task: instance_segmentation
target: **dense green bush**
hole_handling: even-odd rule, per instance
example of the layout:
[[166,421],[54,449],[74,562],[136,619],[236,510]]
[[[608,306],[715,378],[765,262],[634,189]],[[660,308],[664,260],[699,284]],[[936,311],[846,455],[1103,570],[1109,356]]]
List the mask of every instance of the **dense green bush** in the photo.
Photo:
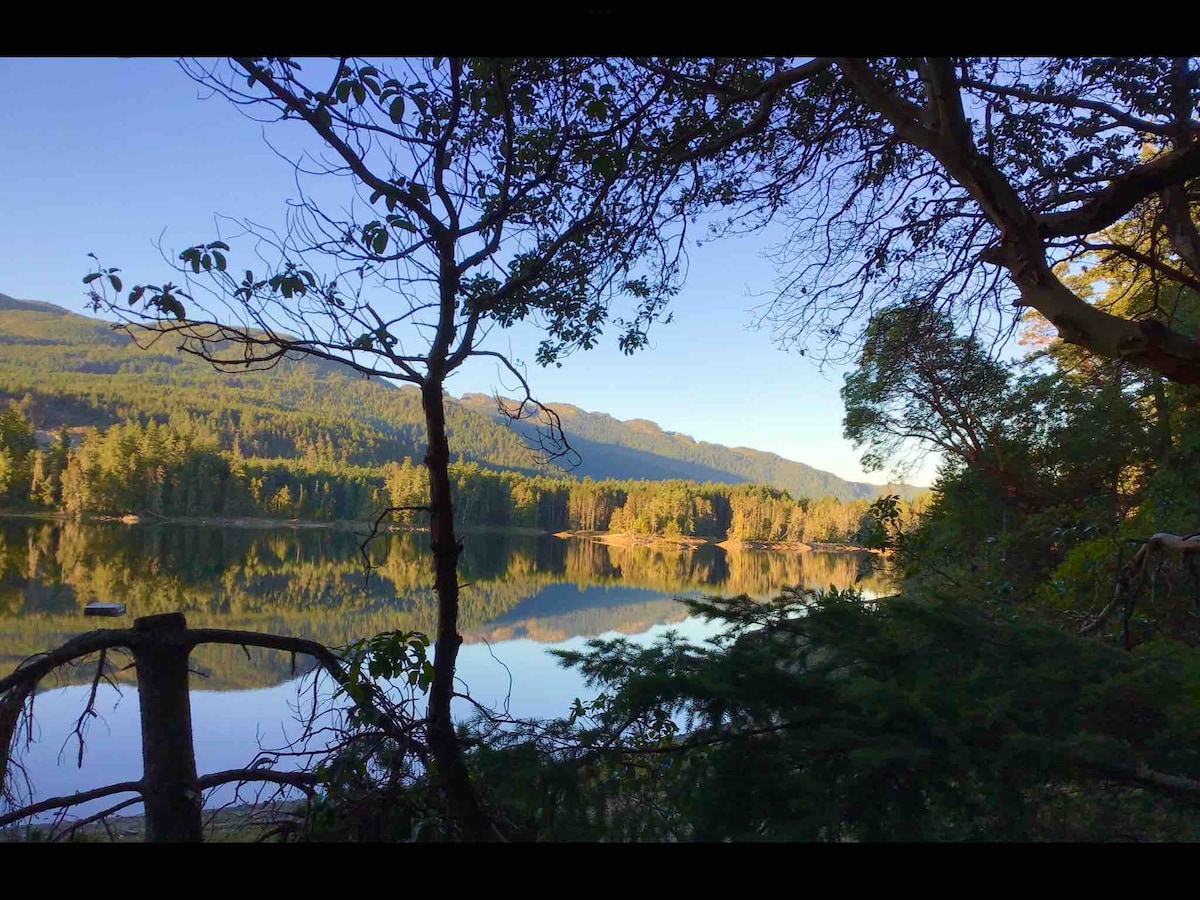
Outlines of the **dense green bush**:
[[593,641],[587,651],[559,654],[602,692],[568,719],[510,732],[473,756],[481,781],[516,837],[548,839],[734,840],[975,840],[1200,838],[1197,784],[1174,791],[1153,772],[1191,780],[1200,776],[1200,665],[1192,652],[1172,643],[1146,644],[1136,654],[1001,613],[985,594],[951,600],[908,597],[870,605],[851,593],[789,594],[763,605],[744,598],[693,603],[697,610],[729,626],[713,645],[695,646],[670,637],[646,649],[624,640]]

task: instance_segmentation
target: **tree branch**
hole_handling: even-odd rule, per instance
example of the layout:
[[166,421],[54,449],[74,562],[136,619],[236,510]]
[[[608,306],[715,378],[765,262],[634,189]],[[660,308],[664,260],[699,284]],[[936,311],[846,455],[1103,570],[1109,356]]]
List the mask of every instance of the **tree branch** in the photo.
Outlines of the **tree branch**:
[[1102,231],[1133,210],[1140,202],[1173,185],[1180,185],[1200,175],[1200,142],[1174,150],[1111,179],[1107,187],[1073,210],[1037,215],[1039,235],[1043,238],[1089,235]]
[[308,123],[345,162],[352,172],[361,179],[363,183],[386,196],[395,198],[396,202],[420,218],[435,236],[443,234],[447,229],[428,209],[402,192],[393,184],[375,175],[366,165],[361,156],[333,131],[331,124],[327,124],[311,109],[291,92],[281,85],[270,71],[255,64],[252,58],[235,58],[233,59],[248,74],[260,81],[285,108]]
[[67,808],[116,794],[134,792],[140,794],[142,790],[142,781],[122,782],[71,795],[56,797],[23,807],[0,816],[0,828],[29,817],[55,809]]
[[1163,136],[1168,134],[1170,128],[1167,124],[1141,118],[1118,109],[1110,104],[1075,96],[1040,92],[1016,86],[999,85],[968,78],[961,82],[963,87],[979,92],[1009,97],[1031,103],[1090,110],[1104,114],[1119,124],[1136,131]]

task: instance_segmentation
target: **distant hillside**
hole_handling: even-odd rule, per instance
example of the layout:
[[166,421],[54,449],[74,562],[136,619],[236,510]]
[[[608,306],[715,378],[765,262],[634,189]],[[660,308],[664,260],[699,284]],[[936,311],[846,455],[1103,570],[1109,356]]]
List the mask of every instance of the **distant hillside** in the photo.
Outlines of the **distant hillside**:
[[[656,423],[640,419],[623,421],[603,413],[589,412],[565,403],[548,403],[559,416],[569,442],[583,459],[574,472],[581,477],[627,479],[631,470],[646,479],[682,479],[734,484],[743,483],[771,484],[798,497],[834,496],[842,500],[873,499],[885,490],[900,494],[907,499],[924,489],[904,485],[882,486],[846,481],[833,474],[766,452],[743,447],[732,447],[700,441],[680,433],[664,431]],[[497,417],[495,400],[483,394],[466,394],[460,404]]]
[[[41,429],[91,426],[104,427],[126,419],[153,420],[210,437],[227,450],[236,445],[247,458],[303,458],[318,462],[370,465],[424,454],[424,425],[418,392],[360,378],[333,365],[308,360],[286,361],[268,372],[219,373],[203,361],[183,353],[165,338],[147,351],[107,323],[45,304],[19,301],[0,294],[0,400],[31,396],[33,421]],[[475,411],[454,405],[446,411],[452,444],[464,459],[492,467],[534,471],[540,464],[519,436]]]
[[57,316],[68,316],[73,314],[67,310],[52,304],[39,301],[26,301],[18,300],[7,295],[0,293],[0,310],[19,310],[45,312]]
[[[236,446],[247,457],[304,459],[372,466],[407,456],[416,459],[424,453],[424,425],[417,391],[361,378],[330,364],[307,360],[287,361],[269,372],[221,373],[163,340],[149,350],[139,349],[127,335],[105,323],[44,302],[19,300],[0,293],[0,400],[31,396],[34,421],[40,429],[109,425],[128,418],[165,422],[210,436],[226,450]],[[583,464],[568,473],[578,477],[770,484],[800,497],[874,498],[885,489],[851,481],[763,451],[699,442],[644,420],[622,421],[565,404],[553,404]],[[452,450],[465,461],[528,472],[554,470],[529,449],[522,427],[498,416],[493,398],[473,393],[448,404],[447,414]],[[917,489],[887,488],[907,496]]]

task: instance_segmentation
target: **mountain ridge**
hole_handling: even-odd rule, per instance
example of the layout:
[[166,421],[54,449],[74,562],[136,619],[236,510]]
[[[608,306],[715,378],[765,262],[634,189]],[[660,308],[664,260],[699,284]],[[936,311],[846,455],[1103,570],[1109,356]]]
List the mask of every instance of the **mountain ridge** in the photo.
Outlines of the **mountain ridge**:
[[[669,431],[647,419],[620,420],[608,413],[588,411],[569,403],[548,401],[547,405],[558,415],[569,444],[583,456],[580,474],[596,478],[615,477],[597,451],[597,444],[607,444],[604,438],[619,437],[620,443],[607,445],[646,452],[708,470],[709,475],[688,475],[689,480],[712,480],[729,484],[762,483],[788,490],[796,496],[836,496],[840,499],[872,499],[887,491],[896,492],[906,499],[925,489],[907,485],[878,485],[851,481],[773,452],[742,446],[734,447],[701,440],[687,434]],[[457,402],[500,419],[495,398],[483,394],[466,393]],[[526,432],[530,430],[529,424],[517,423],[516,427]]]
[[[423,452],[424,424],[415,390],[363,380],[310,360],[289,361],[271,372],[219,374],[198,360],[166,346],[143,351],[109,323],[42,301],[20,300],[0,292],[0,399],[32,395],[44,428],[110,425],[124,417],[188,422],[211,433],[225,450],[237,444],[242,452],[261,457],[327,457],[352,465],[376,465],[405,456],[418,459]],[[853,482],[769,451],[716,444],[665,429],[648,419],[620,420],[607,413],[588,411],[569,403],[546,404],[558,413],[570,443],[582,455],[579,466],[551,465],[536,459],[527,448],[530,423],[512,423],[498,411],[494,396],[470,393],[446,399],[452,447],[462,459],[492,468],[619,480],[678,480],[768,484],[802,497],[834,496],[841,500],[872,499],[887,491],[907,497],[923,489],[903,485],[875,485]]]

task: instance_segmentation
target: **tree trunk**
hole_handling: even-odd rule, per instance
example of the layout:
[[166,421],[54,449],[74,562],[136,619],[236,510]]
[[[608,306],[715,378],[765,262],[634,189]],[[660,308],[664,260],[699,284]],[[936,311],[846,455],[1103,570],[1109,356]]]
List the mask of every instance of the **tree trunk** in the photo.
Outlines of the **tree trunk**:
[[198,790],[192,735],[188,673],[189,646],[172,638],[182,637],[186,629],[185,617],[179,613],[138,618],[133,625],[139,639],[132,646],[137,673],[143,749],[143,792],[147,842],[198,842],[202,840],[201,799]]
[[487,840],[495,835],[490,821],[482,809],[466,768],[451,716],[451,708],[457,653],[462,640],[457,628],[459,591],[457,565],[462,547],[455,534],[448,466],[450,460],[445,420],[441,380],[432,378],[422,387],[422,399],[428,433],[428,447],[425,463],[429,472],[431,540],[436,572],[435,589],[438,601],[438,620],[428,712],[430,749],[437,768],[436,776],[446,797],[451,817],[468,840]]

